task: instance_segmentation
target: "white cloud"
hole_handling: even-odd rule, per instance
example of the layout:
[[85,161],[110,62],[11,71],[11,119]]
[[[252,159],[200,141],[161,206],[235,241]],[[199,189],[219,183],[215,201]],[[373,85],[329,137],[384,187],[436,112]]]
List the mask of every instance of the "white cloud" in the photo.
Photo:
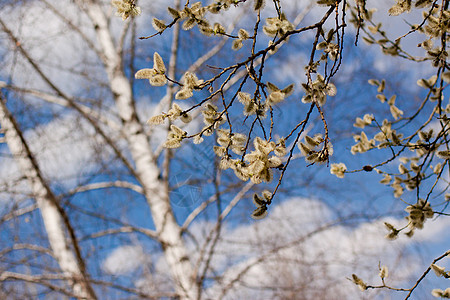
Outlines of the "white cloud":
[[[450,224],[449,220],[442,218],[432,222],[427,222],[425,228],[416,234],[416,238],[410,239],[403,236],[395,241],[389,241],[384,238],[386,231],[382,220],[363,223],[356,227],[338,225],[320,229],[322,225],[333,221],[333,211],[323,203],[315,200],[295,198],[287,201],[273,208],[267,218],[261,221],[239,226],[231,230],[225,230],[217,247],[218,251],[213,258],[213,269],[224,274],[220,284],[213,285],[205,292],[213,298],[220,294],[223,287],[244,270],[248,268],[240,277],[234,288],[227,293],[226,299],[243,299],[252,295],[251,298],[273,298],[277,291],[262,288],[277,285],[286,287],[286,291],[307,284],[302,292],[305,298],[330,297],[345,298],[358,293],[357,287],[346,279],[354,272],[370,283],[379,284],[378,267],[379,262],[391,268],[390,284],[399,284],[419,271],[419,260],[405,253],[400,261],[398,255],[418,242],[427,243],[444,241],[445,228]],[[196,236],[205,229],[205,224],[197,224],[191,229]],[[393,223],[402,223],[402,220],[388,219]],[[377,291],[367,291],[368,295],[374,296]]]
[[41,126],[33,130],[26,133],[26,137],[29,142],[32,150],[37,156],[39,164],[44,174],[49,177],[63,180],[71,177],[83,170],[87,171],[93,168],[92,159],[96,151],[95,149],[96,139],[93,135],[93,129],[84,121],[77,120],[74,115],[68,115],[63,118]]
[[[34,61],[39,63],[41,70],[55,85],[66,93],[75,93],[90,82],[83,75],[74,75],[74,73],[84,73],[92,76],[95,68],[92,62],[96,60],[95,55],[79,35],[74,31],[59,17],[41,1],[30,1],[25,5],[16,5],[8,9],[2,17],[4,22],[8,25],[15,36]],[[49,87],[36,77],[38,77],[27,60],[23,57],[19,56],[16,62],[16,51],[9,51],[0,70],[0,75],[5,77],[12,75],[15,84],[23,87],[44,89]],[[85,24],[90,24],[86,16],[79,11],[74,3],[67,1],[51,1],[63,16],[68,19],[96,44],[93,29],[87,31]],[[5,36],[1,47],[12,50],[11,40]]]
[[121,246],[113,250],[107,258],[103,262],[102,266],[103,270],[110,274],[118,275],[122,275],[133,271],[141,265],[149,262],[149,257],[144,254],[142,247],[138,246],[126,245],[128,246]]
[[[421,244],[438,245],[449,238],[446,228],[450,225],[448,217],[426,222],[425,229],[417,231],[413,240],[402,235],[398,240],[389,241],[384,238],[386,231],[383,222],[387,221],[396,225],[405,224],[403,219],[388,218],[371,222],[364,222],[357,226],[346,226],[342,225],[324,226],[335,218],[333,211],[322,202],[309,199],[293,198],[271,208],[271,212],[267,218],[258,222],[252,221],[248,224],[222,228],[222,235],[217,245],[210,266],[215,272],[206,276],[221,276],[220,281],[216,281],[204,291],[206,299],[216,299],[225,290],[229,289],[225,294],[225,299],[278,299],[300,294],[306,299],[345,299],[366,297],[375,299],[379,290],[370,290],[363,293],[348,279],[353,272],[370,284],[381,284],[378,274],[378,263],[388,266],[390,274],[388,280],[390,285],[399,286],[421,274],[424,266],[418,254],[411,250]],[[146,291],[150,285],[153,289],[170,290],[170,277],[167,265],[163,256],[154,257],[154,271],[145,278],[140,278],[135,282],[136,286]],[[197,222],[191,226],[190,231],[201,245],[210,231],[214,228],[214,222]],[[126,268],[128,273],[140,267],[138,263],[129,263]],[[105,263],[115,261],[115,257],[126,256],[114,251]],[[193,260],[197,262],[199,251],[190,244]],[[232,280],[239,277],[235,283],[227,287]],[[131,258],[140,257],[139,255],[127,255]],[[112,267],[110,272],[120,272]]]
[[[68,188],[72,188],[76,184],[81,176],[93,170],[99,164],[101,160],[108,160],[111,156],[111,151],[95,134],[93,129],[85,120],[81,120],[73,114],[66,114],[66,115],[49,123],[38,126],[23,133],[29,147],[34,155],[43,174],[45,179],[52,179],[54,183],[61,184]],[[4,200],[10,199],[21,194],[24,195],[30,191],[29,184],[26,180],[22,180],[19,185],[15,183],[23,176],[13,158],[3,157],[0,160],[0,185],[11,186],[17,194],[11,194],[5,195]],[[110,137],[113,137],[113,133],[110,133]]]
[[[23,200],[23,195],[27,195],[30,190],[28,183],[24,180],[22,174],[19,169],[16,163],[12,159],[8,159],[4,157],[0,159],[0,206],[3,202],[7,204],[13,199],[17,199],[19,201]],[[2,153],[6,152],[6,149],[2,149]]]

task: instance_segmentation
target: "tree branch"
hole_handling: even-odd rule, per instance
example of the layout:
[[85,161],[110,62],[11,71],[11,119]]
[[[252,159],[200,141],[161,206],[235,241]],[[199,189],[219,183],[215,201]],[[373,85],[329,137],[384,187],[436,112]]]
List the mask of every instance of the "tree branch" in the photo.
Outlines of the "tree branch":
[[126,181],[122,181],[116,180],[118,181],[110,182],[101,182],[93,183],[82,186],[77,187],[69,192],[68,194],[75,194],[81,192],[85,192],[100,189],[112,188],[112,187],[129,189],[135,192],[140,194],[144,194],[144,191],[142,187],[138,185]]
[[[39,167],[23,135],[13,117],[10,113],[6,106],[6,101],[0,92],[0,125],[5,131],[5,138],[10,149],[23,174],[27,177],[41,212],[48,237],[55,257],[61,269],[72,277],[74,293],[83,298],[96,299],[96,296],[90,284],[75,232],[66,213],[59,204],[55,196],[43,177]],[[69,232],[70,240],[75,253],[70,250],[70,246],[66,240],[65,229]]]

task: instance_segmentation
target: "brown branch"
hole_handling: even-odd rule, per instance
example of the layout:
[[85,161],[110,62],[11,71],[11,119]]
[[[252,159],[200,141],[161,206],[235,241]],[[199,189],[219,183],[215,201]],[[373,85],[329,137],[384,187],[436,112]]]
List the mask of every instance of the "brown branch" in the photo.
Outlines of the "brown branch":
[[32,275],[23,274],[12,272],[7,271],[7,272],[0,273],[0,282],[2,282],[14,280],[18,280],[36,284],[42,285],[54,291],[59,292],[70,297],[75,298],[80,298],[76,294],[63,288],[53,284],[47,281],[64,280],[68,280],[67,276],[64,276],[60,274],[54,274]]
[[110,182],[100,182],[88,184],[83,186],[79,186],[72,190],[67,193],[67,194],[72,195],[77,193],[90,191],[99,189],[114,188],[123,188],[128,189],[140,194],[144,194],[144,191],[142,187],[138,185],[126,181],[122,181],[116,180],[118,181]]
[[[409,292],[405,298],[405,300],[409,299],[412,293],[420,283],[426,276],[430,271],[431,269],[431,265],[430,265],[416,282]],[[432,264],[434,264],[444,258],[450,255],[450,250],[447,250],[445,253],[433,260]]]
[[134,226],[127,225],[119,228],[115,228],[104,230],[99,232],[93,233],[82,238],[84,239],[81,240],[89,240],[89,239],[102,237],[107,235],[111,235],[123,233],[131,233],[135,232],[143,234],[146,236],[156,240],[158,239],[158,235],[155,231],[143,228],[134,227]]

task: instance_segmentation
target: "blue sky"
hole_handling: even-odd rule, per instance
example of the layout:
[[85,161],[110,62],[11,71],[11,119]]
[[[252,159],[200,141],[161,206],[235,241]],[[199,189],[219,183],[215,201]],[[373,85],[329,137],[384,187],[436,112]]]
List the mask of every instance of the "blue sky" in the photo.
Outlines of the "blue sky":
[[[345,278],[354,273],[376,282],[378,261],[392,267],[392,284],[410,283],[417,278],[432,259],[445,251],[448,244],[448,218],[442,217],[428,221],[424,230],[411,240],[402,237],[391,243],[384,239],[383,219],[404,225],[404,203],[392,197],[391,189],[377,183],[382,175],[371,173],[347,174],[344,179],[336,179],[325,164],[310,166],[300,157],[292,162],[266,220],[256,222],[248,217],[254,208],[251,199],[252,192],[273,188],[278,177],[270,184],[254,188],[245,195],[226,219],[216,255],[212,261],[214,272],[231,274],[244,264],[275,245],[285,243],[340,217],[349,218],[289,251],[306,253],[302,263],[311,261],[312,279],[325,270],[335,281],[331,292],[353,295],[360,292]],[[81,184],[120,180],[136,181],[99,138],[93,137],[92,129],[73,112],[20,93],[8,93],[8,104],[25,130],[25,136],[36,153],[45,175],[58,193],[79,232],[80,239],[98,231],[130,224],[134,226],[153,229],[153,223],[144,197],[127,189],[104,189],[69,195],[71,190]],[[381,119],[389,109],[375,98],[376,88],[365,84],[369,78],[390,78],[385,94],[399,93],[397,104],[407,112],[417,106],[421,91],[413,84],[428,66],[394,61],[369,48],[361,40],[358,48],[353,47],[353,31],[348,29],[342,68],[333,81],[339,91],[335,97],[329,97],[324,108],[335,153],[330,162],[345,162],[350,169],[357,169],[385,158],[387,153],[374,151],[353,157],[349,151],[353,144],[352,133],[359,132],[352,126],[355,117],[372,112]],[[98,58],[47,10],[36,8],[32,2],[32,8],[14,8],[1,17],[9,20],[14,32],[23,36],[24,44],[58,86],[87,105],[102,112],[104,116],[120,124],[108,88],[101,84],[107,82]],[[167,269],[158,244],[141,234],[125,234],[82,240],[83,252],[95,277],[126,285],[144,288],[151,281],[155,286],[167,284]],[[209,136],[201,146],[185,142],[182,148],[174,152],[170,178],[171,185],[182,185],[171,193],[176,215],[181,223],[199,205],[215,193],[213,180],[217,173],[210,148],[215,139]],[[309,105],[299,102],[303,94],[299,84],[306,80],[303,67],[306,62],[311,35],[294,37],[266,65],[264,79],[283,87],[294,81],[296,85],[295,94],[275,109],[276,134],[285,136],[291,127],[303,119]],[[221,172],[220,203],[213,203],[194,222],[186,239],[192,252],[197,251],[196,244],[204,241],[217,216],[217,209],[224,209],[236,196],[241,184],[231,170]],[[0,182],[5,192],[0,194],[1,212],[6,215],[14,206],[27,207],[32,202],[27,194],[29,190],[3,145],[1,149]],[[47,247],[38,211],[30,214],[2,224],[2,245],[9,246],[16,242],[32,241]],[[0,79],[25,88],[48,89],[24,61],[17,62],[6,38],[0,44],[8,63],[0,71]],[[177,80],[210,44],[196,29],[182,33]],[[137,42],[136,69],[151,67],[153,52],[158,51],[167,63],[169,57],[171,31],[161,37]],[[135,96],[142,121],[155,114],[155,106],[165,92],[164,88],[150,87],[145,79],[135,81]],[[147,13],[159,17],[167,16],[164,11],[165,1],[142,3],[145,14],[138,19],[138,36],[153,33]],[[246,56],[246,47],[237,52],[232,52],[230,40],[219,55],[208,61],[208,65],[221,67]],[[31,268],[16,263],[28,252],[17,252],[0,263],[21,272],[40,272],[40,257],[32,258]],[[432,287],[445,288],[445,282],[431,274],[416,294],[427,298]],[[254,284],[252,277],[270,280],[263,268],[273,268],[273,262],[269,261],[251,270],[245,280],[249,286]],[[308,129],[311,134],[323,132],[320,117],[314,112]],[[229,293],[230,299],[244,297],[252,290],[244,284]],[[155,128],[151,137],[155,150],[164,140],[165,136]],[[241,116],[236,116],[234,129],[243,132],[249,128],[249,119],[244,124]],[[67,15],[84,24],[84,17],[67,4]],[[311,11],[300,25],[306,24],[320,15],[322,9]],[[215,295],[221,287],[209,280],[205,292]],[[200,78],[205,78],[217,71],[204,66],[198,73]],[[185,100],[184,105],[192,105],[207,93],[197,93],[193,99]],[[243,18],[239,25],[249,30],[254,18]],[[122,23],[118,17],[112,21],[119,34]],[[403,32],[401,26],[391,26],[393,36]],[[292,15],[297,1],[288,1],[284,6],[287,11],[292,5]],[[121,139],[117,132],[108,127],[108,133],[117,140]],[[108,289],[112,299],[126,295]],[[229,113],[238,114],[243,107],[238,103]],[[200,126],[200,119],[188,129],[194,130]],[[293,253],[286,251],[281,257],[296,257]],[[264,47],[269,39],[261,38],[259,46]],[[228,16],[235,16],[239,10],[231,9]],[[409,202],[415,195],[404,195]],[[301,274],[293,273],[292,278],[301,278]],[[377,293],[368,293],[369,297],[377,297]],[[282,269],[273,272],[283,276]],[[318,255],[310,260],[312,251]],[[93,33],[86,25],[88,36]],[[396,300],[399,294],[393,293],[392,298]],[[262,297],[269,292],[260,290]],[[332,264],[336,259],[341,267]],[[318,288],[326,283],[317,282]],[[118,142],[125,150],[126,144]]]

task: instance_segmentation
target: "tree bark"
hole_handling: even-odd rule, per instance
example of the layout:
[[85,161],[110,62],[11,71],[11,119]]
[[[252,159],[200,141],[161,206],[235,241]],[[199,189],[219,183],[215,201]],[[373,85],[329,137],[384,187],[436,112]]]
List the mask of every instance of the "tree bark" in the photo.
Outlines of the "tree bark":
[[104,63],[108,78],[111,91],[114,96],[117,109],[122,122],[126,140],[135,165],[137,176],[144,190],[144,194],[148,202],[156,229],[159,241],[161,245],[173,279],[175,284],[175,288],[181,299],[197,299],[199,293],[196,287],[191,263],[187,255],[186,247],[182,238],[181,228],[176,221],[170,202],[168,185],[160,177],[160,170],[151,149],[149,138],[145,133],[143,125],[138,118],[133,100],[131,84],[125,75],[122,65],[122,60],[115,46],[112,35],[109,29],[107,18],[99,5],[94,1],[78,1],[81,7],[84,7],[94,26],[98,42],[103,53]]

